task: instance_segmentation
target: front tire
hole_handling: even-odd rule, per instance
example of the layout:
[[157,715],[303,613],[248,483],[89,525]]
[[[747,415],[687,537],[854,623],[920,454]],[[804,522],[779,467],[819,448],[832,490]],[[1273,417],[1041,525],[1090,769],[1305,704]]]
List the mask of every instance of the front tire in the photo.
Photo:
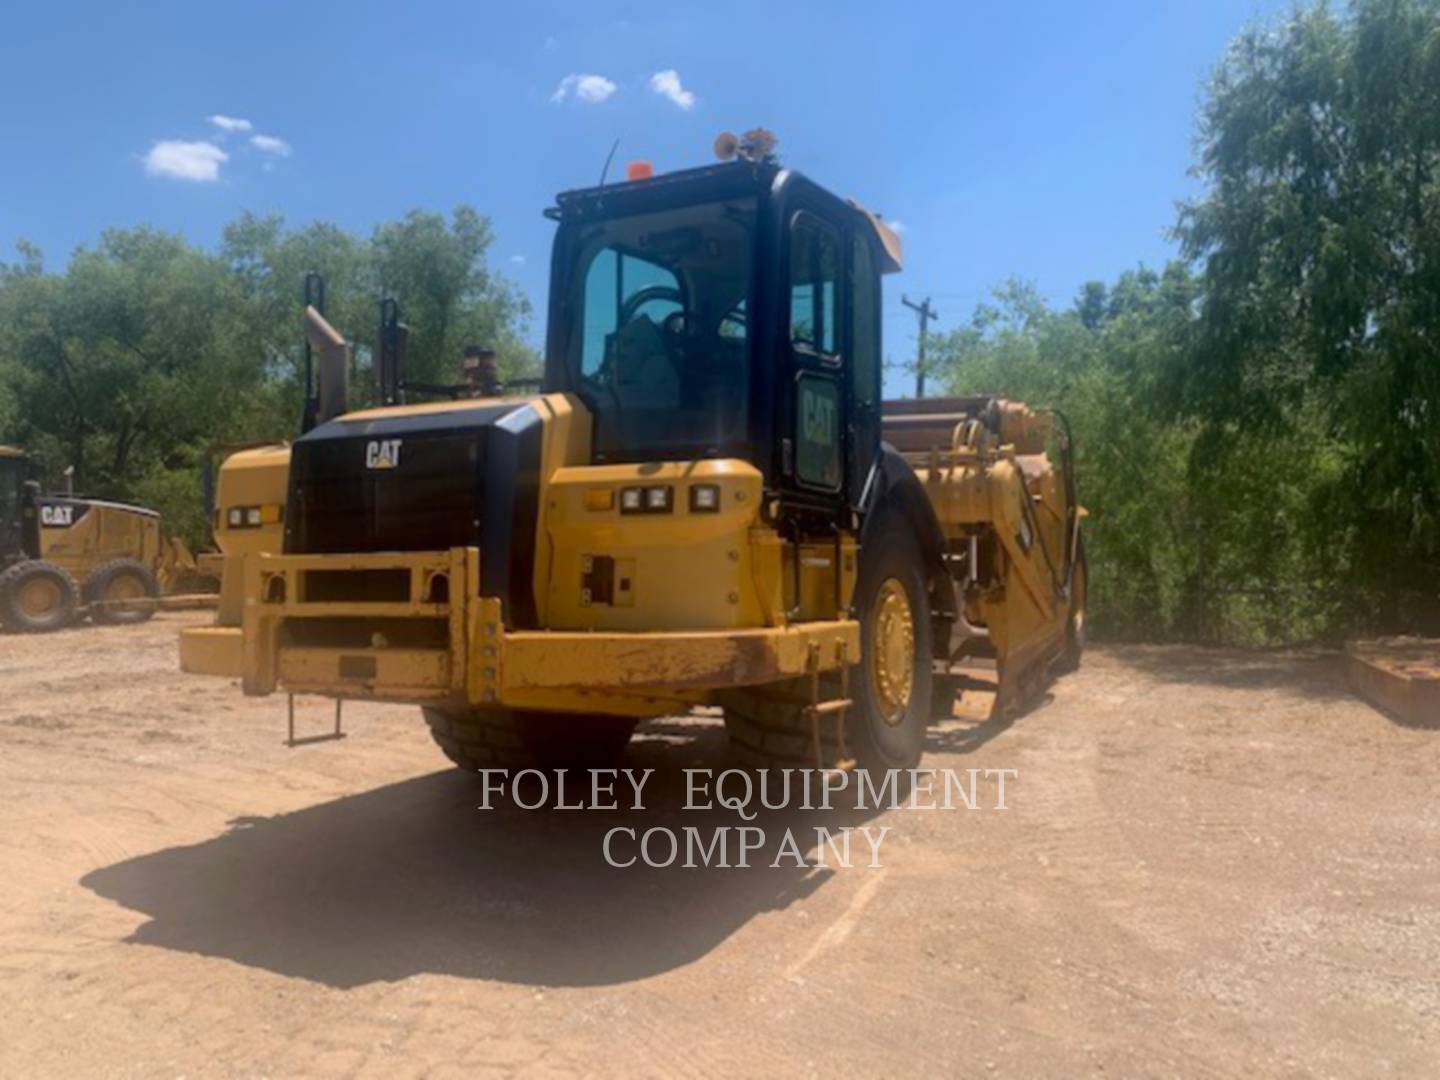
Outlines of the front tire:
[[495,708],[470,710],[459,710],[424,707],[423,712],[435,742],[455,766],[471,772],[484,768],[588,768],[609,766],[620,758],[639,721],[630,718],[605,715],[574,715]]
[[933,642],[927,576],[921,550],[907,522],[895,517],[880,527],[868,545],[874,558],[862,559],[857,608],[861,615],[861,664],[852,672],[851,687],[856,706],[846,728],[857,765],[870,770],[909,769],[917,765],[923,752],[933,701]]
[[[923,752],[933,699],[933,655],[930,610],[924,561],[912,531],[903,519],[893,518],[879,526],[862,553],[855,603],[861,627],[861,657],[850,673],[850,693],[854,706],[845,713],[845,746],[859,768],[874,771],[913,769]],[[820,761],[816,759],[810,722],[807,716],[809,680],[800,679],[773,686],[728,692],[724,698],[726,726],[734,756],[744,763],[761,768],[835,768],[842,756],[833,718],[820,719]],[[832,676],[821,680],[825,694],[838,697],[840,680]]]
[[20,562],[0,574],[0,620],[11,632],[42,633],[60,630],[74,622],[77,616],[80,594],[74,578],[61,566],[42,560]]

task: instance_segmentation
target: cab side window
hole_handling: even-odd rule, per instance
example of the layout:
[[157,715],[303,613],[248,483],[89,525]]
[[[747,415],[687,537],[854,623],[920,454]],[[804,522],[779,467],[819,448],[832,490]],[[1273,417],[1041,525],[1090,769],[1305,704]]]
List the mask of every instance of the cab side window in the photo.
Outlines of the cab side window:
[[832,360],[839,360],[837,299],[841,268],[839,237],[833,229],[812,215],[803,212],[794,219],[790,241],[790,339],[793,348]]

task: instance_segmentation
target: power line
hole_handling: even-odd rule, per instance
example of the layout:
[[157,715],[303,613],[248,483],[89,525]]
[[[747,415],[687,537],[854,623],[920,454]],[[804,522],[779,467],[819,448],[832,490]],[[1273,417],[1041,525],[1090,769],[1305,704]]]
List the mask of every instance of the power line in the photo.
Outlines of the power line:
[[916,367],[916,398],[923,398],[925,390],[926,360],[926,342],[929,320],[938,317],[938,313],[932,308],[930,296],[921,304],[916,304],[902,294],[902,304],[916,312],[919,320],[919,332]]

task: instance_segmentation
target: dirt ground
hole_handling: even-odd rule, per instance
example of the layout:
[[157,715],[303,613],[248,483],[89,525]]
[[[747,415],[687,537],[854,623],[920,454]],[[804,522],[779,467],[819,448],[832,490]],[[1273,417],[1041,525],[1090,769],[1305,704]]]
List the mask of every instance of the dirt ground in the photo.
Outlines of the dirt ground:
[[[682,768],[726,766],[724,739],[713,719],[649,724],[630,748],[629,765],[656,769],[644,811],[479,810],[477,779],[445,766],[412,708],[350,706],[346,741],[285,748],[283,699],[246,700],[230,682],[176,672],[174,634],[202,615],[165,615],[148,625],[0,641],[0,1076],[483,1076],[1019,1075],[1435,1075],[1440,1058],[1440,730],[1405,729],[1347,694],[1335,655],[1101,647],[1039,707],[1009,726],[956,719],[935,728],[926,766],[1014,770],[1001,812],[991,791],[976,811],[886,811],[862,823],[890,827],[879,868],[612,868],[600,851],[610,827],[737,823],[727,812],[683,812]],[[300,722],[318,731],[330,720],[324,703],[304,703]]]

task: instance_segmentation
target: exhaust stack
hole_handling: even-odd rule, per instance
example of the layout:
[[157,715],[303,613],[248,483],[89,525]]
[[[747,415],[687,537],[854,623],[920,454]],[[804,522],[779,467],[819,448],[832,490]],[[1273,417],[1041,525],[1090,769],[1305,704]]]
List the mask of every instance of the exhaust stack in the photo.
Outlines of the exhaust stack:
[[304,316],[306,342],[318,354],[317,375],[317,389],[318,407],[315,418],[315,423],[323,423],[347,411],[348,403],[350,352],[345,340],[313,305],[307,305]]
[[376,350],[378,378],[381,402],[385,407],[405,404],[405,372],[408,347],[409,327],[400,320],[399,302],[392,298],[386,298],[380,302],[380,318]]

